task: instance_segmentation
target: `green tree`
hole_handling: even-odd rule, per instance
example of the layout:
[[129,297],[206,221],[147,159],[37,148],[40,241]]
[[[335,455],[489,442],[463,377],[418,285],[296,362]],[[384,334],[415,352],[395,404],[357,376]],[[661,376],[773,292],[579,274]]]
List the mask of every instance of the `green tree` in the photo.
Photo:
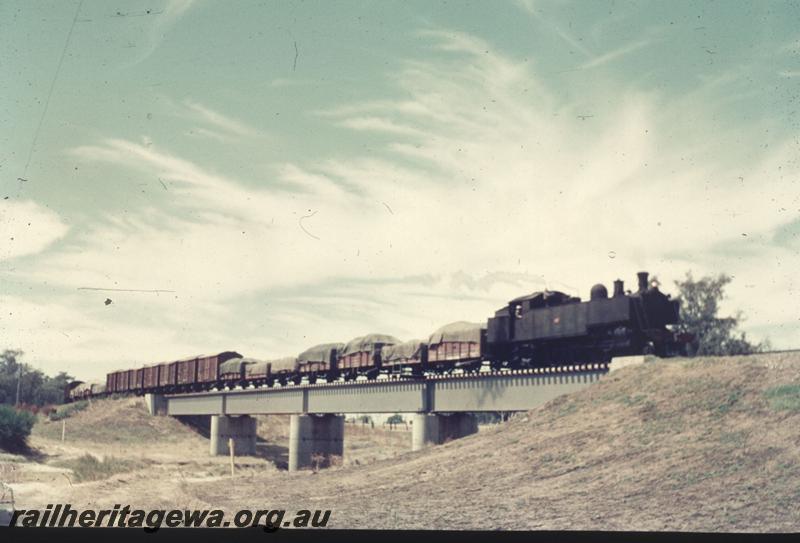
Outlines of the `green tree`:
[[393,414],[393,415],[387,418],[386,423],[390,425],[401,424],[405,423],[404,422],[402,415],[398,414]]
[[23,411],[18,411],[9,406],[0,405],[0,449],[8,451],[20,451],[27,448],[27,440],[35,421],[35,417],[30,413]]
[[20,362],[23,352],[16,350],[5,350],[0,355],[0,404],[15,404],[19,387],[19,400],[21,404],[35,405],[58,404],[62,403],[64,399],[64,392],[67,385],[73,378],[65,372],[61,372],[54,377],[47,376],[40,371]]
[[718,355],[740,355],[763,351],[768,348],[768,342],[753,344],[746,338],[746,334],[736,329],[743,318],[741,312],[737,312],[735,316],[723,317],[718,316],[720,302],[725,298],[724,288],[732,281],[731,277],[723,273],[716,276],[706,276],[695,281],[690,271],[686,273],[685,280],[676,282],[679,292],[678,298],[681,303],[680,313],[681,317],[677,328],[678,332],[691,334],[693,339],[689,346],[689,356]]

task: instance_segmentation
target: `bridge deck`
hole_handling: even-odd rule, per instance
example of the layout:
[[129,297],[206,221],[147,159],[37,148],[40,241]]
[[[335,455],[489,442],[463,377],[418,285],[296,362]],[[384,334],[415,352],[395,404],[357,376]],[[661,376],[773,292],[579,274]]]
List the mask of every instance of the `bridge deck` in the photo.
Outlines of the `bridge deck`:
[[212,415],[374,413],[413,413],[507,411],[525,411],[536,407],[560,395],[580,389],[600,379],[609,370],[605,364],[552,369],[548,371],[524,371],[478,375],[438,377],[416,380],[387,380],[356,383],[333,383],[316,385],[217,391],[166,396],[168,415]]

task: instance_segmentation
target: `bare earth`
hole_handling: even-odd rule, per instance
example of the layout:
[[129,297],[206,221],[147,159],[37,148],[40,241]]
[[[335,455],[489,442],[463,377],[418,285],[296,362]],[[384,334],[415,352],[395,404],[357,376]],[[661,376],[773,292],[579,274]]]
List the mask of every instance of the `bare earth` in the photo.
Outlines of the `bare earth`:
[[[237,458],[236,477],[230,478],[228,459],[208,457],[208,441],[182,423],[166,417],[149,417],[140,399],[99,401],[67,420],[67,442],[60,442],[61,423],[39,422],[30,443],[43,454],[38,463],[0,455],[0,477],[14,488],[18,509],[42,507],[49,503],[70,503],[75,508],[110,508],[120,503],[142,508],[222,508],[230,514],[240,509],[332,509],[329,528],[452,529],[771,531],[787,532],[800,530],[800,355],[774,354],[747,357],[669,360],[623,369],[582,391],[555,400],[527,414],[518,414],[508,423],[482,428],[479,434],[424,451],[410,453],[410,432],[347,425],[344,465],[319,472],[285,472],[288,417],[262,417],[259,424],[259,457]],[[70,471],[52,466],[85,452],[139,460],[139,468],[97,482],[71,482]],[[768,391],[790,384],[784,403],[773,402]]]

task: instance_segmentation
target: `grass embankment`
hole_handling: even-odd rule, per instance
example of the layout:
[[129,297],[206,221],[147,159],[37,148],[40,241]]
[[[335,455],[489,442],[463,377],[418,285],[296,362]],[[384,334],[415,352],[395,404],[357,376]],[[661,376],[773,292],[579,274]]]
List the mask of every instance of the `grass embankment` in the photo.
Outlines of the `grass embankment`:
[[[172,417],[153,417],[147,412],[142,398],[123,398],[94,400],[84,403],[76,401],[73,408],[65,407],[66,429],[67,441],[71,443],[100,444],[118,444],[173,443],[181,441],[189,437],[197,437],[195,432]],[[32,430],[32,435],[50,439],[61,440],[62,422],[40,418]]]

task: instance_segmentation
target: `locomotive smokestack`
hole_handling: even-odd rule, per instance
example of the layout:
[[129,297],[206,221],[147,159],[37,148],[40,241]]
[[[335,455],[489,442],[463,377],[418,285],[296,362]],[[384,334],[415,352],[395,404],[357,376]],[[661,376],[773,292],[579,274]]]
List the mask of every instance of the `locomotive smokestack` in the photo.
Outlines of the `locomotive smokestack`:
[[614,297],[623,296],[624,294],[624,284],[622,280],[618,279],[614,281],[614,288],[613,295]]
[[638,282],[639,292],[645,292],[648,287],[648,272],[642,271],[637,274],[638,278]]

